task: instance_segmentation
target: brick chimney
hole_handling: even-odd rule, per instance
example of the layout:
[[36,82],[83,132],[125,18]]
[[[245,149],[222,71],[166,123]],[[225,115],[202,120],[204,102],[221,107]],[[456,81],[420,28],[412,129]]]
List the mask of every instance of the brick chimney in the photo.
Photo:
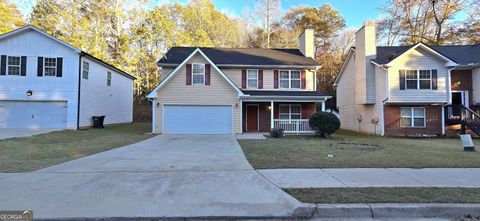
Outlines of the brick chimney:
[[305,57],[308,57],[315,58],[315,54],[314,35],[314,30],[312,29],[305,29],[302,33],[299,38],[299,48],[302,53]]

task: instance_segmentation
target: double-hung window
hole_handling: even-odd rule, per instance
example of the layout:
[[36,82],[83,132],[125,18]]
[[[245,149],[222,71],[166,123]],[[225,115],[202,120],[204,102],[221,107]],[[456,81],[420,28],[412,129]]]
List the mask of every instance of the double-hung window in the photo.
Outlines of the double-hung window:
[[258,70],[248,70],[247,73],[247,88],[253,89],[257,89],[258,87]]
[[205,83],[205,65],[203,64],[192,64],[192,84],[195,85],[204,85]]
[[111,72],[107,72],[107,86],[111,86],[112,76]]
[[426,122],[425,117],[425,108],[421,107],[403,107],[401,108],[400,109],[400,121],[401,127],[425,127]]
[[302,119],[301,118],[301,105],[297,104],[293,104],[289,105],[285,104],[281,104],[279,107],[279,119],[288,120]]
[[298,70],[281,70],[280,73],[279,81],[280,83],[280,88],[296,89],[300,89],[301,87],[301,72]]
[[432,89],[432,75],[431,70],[406,70],[405,73],[405,81],[406,89]]
[[85,79],[87,79],[88,81],[89,75],[89,63],[84,61],[83,64],[82,78]]
[[8,56],[7,68],[8,74],[9,75],[20,75],[21,69],[21,57],[17,56]]
[[57,72],[57,58],[49,58],[45,57],[44,60],[44,76],[56,76]]

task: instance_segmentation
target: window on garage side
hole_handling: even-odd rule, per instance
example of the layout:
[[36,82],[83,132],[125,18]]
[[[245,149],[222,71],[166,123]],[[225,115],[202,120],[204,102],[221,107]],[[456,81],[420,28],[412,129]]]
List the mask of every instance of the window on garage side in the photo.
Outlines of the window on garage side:
[[57,59],[55,58],[49,58],[45,57],[44,60],[44,76],[56,76],[57,63]]
[[192,84],[195,85],[204,85],[205,83],[205,65],[203,64],[192,64]]
[[84,79],[88,79],[89,77],[89,63],[85,61],[83,63],[82,78]]
[[8,75],[20,75],[21,63],[21,57],[17,56],[8,56],[7,59],[7,67]]
[[107,86],[111,86],[112,76],[111,72],[107,72]]

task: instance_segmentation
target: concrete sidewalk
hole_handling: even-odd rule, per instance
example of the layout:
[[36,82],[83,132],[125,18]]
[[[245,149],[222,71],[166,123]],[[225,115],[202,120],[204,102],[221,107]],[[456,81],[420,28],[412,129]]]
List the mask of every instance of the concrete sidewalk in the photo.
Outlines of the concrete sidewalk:
[[420,169],[398,168],[348,168],[346,169],[271,169],[257,170],[262,174],[278,186],[282,188],[340,188],[357,187],[361,188],[370,187],[455,187],[476,188],[480,188],[480,168],[430,168]]

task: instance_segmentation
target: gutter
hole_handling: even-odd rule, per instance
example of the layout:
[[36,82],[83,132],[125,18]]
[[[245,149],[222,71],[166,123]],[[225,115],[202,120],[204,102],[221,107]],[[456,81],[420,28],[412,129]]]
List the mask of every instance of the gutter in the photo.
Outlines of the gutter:
[[82,62],[82,58],[84,55],[83,53],[79,53],[79,57],[78,80],[78,90],[77,107],[77,130],[81,129],[80,128],[80,110],[81,86],[81,78]]

